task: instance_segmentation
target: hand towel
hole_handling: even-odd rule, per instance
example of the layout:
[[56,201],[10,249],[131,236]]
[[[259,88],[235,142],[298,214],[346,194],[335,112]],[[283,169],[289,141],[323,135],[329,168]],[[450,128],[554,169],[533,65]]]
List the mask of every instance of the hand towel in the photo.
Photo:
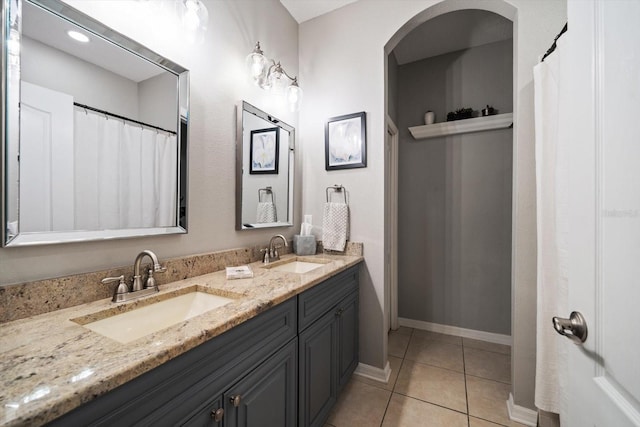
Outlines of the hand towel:
[[323,217],[323,234],[322,241],[324,249],[339,251],[344,251],[347,240],[349,236],[349,209],[347,204],[341,203],[328,202],[324,204]]
[[277,217],[275,204],[272,202],[259,202],[257,206],[257,218],[256,223],[268,223],[277,222]]

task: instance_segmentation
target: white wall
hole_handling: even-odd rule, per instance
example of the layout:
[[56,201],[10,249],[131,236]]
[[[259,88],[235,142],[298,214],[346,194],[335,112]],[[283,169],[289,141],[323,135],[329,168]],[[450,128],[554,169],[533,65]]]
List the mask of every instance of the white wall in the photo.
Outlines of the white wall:
[[138,84],[133,81],[59,50],[32,39],[26,37],[23,41],[21,63],[21,78],[25,81],[73,96],[76,102],[138,120]]
[[[93,242],[37,247],[0,249],[0,284],[16,283],[132,264],[136,254],[146,248],[155,251],[161,259],[225,249],[267,243],[274,230],[235,231],[235,106],[238,100],[243,99],[297,127],[297,115],[275,105],[267,93],[249,83],[245,78],[244,59],[259,39],[266,54],[281,61],[290,74],[298,74],[298,26],[278,0],[240,1],[205,1],[209,11],[210,21],[203,45],[187,45],[182,35],[170,28],[148,8],[156,7],[158,2],[69,0],[71,5],[90,15],[97,17],[117,31],[138,40],[149,48],[191,70],[191,106],[189,140],[189,234],[102,242]],[[290,238],[297,227],[276,230]],[[299,206],[295,215],[299,225]],[[99,283],[91,283],[86,286],[103,286]],[[298,207],[301,199],[299,191],[297,195]]]
[[[384,189],[385,81],[385,44],[392,48],[411,29],[435,14],[438,8],[461,7],[511,10],[513,14],[515,51],[514,86],[517,101],[514,134],[514,205],[512,326],[514,339],[512,388],[516,404],[532,408],[535,365],[535,298],[536,292],[535,199],[532,67],[549,46],[566,20],[566,2],[562,0],[507,0],[477,0],[447,1],[413,20],[416,15],[438,2],[434,0],[362,0],[299,25],[301,84],[305,89],[305,105],[300,114],[300,145],[303,149],[304,191],[303,211],[320,218],[324,187],[334,184],[342,184],[350,191],[352,240],[364,242],[366,265],[361,284],[360,353],[362,362],[380,368],[384,366],[386,359],[386,332],[384,328]],[[368,168],[328,172],[324,170],[324,151],[323,123],[329,117],[363,110],[367,112],[368,152]],[[397,33],[411,19],[410,24]]]
[[177,78],[174,74],[167,72],[162,73],[138,83],[138,101],[139,121],[176,132],[178,124],[177,89]]

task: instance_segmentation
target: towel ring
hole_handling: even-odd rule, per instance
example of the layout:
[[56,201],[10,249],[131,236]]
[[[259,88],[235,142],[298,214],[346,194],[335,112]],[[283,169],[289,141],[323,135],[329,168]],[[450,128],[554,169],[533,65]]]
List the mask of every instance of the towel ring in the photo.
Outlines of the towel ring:
[[326,201],[330,203],[330,190],[331,190],[335,193],[342,193],[344,199],[344,203],[348,205],[347,198],[347,192],[345,187],[341,185],[335,185],[326,188]]
[[268,186],[269,187],[263,188],[258,190],[258,196],[259,202],[263,202],[263,192],[265,197],[269,195],[271,196],[271,202],[275,204],[275,196],[273,190],[272,192],[272,187]]

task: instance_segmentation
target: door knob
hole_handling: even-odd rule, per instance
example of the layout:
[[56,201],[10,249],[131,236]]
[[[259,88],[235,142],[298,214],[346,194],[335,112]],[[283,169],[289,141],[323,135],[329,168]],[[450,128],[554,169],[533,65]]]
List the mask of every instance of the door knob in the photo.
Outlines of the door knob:
[[552,319],[554,328],[558,333],[571,339],[576,344],[581,344],[586,341],[588,334],[588,330],[586,321],[581,313],[575,311],[570,314],[570,319],[555,317]]

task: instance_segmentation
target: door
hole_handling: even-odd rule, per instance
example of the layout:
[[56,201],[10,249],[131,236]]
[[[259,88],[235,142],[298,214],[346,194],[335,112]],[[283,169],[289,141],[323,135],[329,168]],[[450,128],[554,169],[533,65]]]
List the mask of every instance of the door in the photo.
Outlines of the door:
[[297,340],[294,339],[279,351],[224,393],[224,426],[229,427],[261,427],[266,426],[295,427],[297,420],[297,406],[298,402],[297,383]]
[[336,371],[337,349],[337,333],[336,310],[331,310],[315,322],[299,336],[299,388],[300,392],[299,413],[299,426],[304,427],[318,426],[322,427],[337,399],[337,378]]
[[569,287],[569,308],[583,314],[588,327],[588,335],[583,345],[574,345],[567,339],[569,363],[568,392],[568,411],[562,425],[581,427],[586,426],[640,426],[640,262],[640,25],[640,1],[606,0],[592,1],[570,0],[568,4],[568,52],[572,78],[565,94],[569,99],[570,152],[571,156],[570,172]]
[[20,119],[20,195],[19,199],[20,225],[20,232],[38,232],[72,230],[74,226],[73,171],[74,148],[73,143],[73,98],[69,95],[22,81],[21,86]]

